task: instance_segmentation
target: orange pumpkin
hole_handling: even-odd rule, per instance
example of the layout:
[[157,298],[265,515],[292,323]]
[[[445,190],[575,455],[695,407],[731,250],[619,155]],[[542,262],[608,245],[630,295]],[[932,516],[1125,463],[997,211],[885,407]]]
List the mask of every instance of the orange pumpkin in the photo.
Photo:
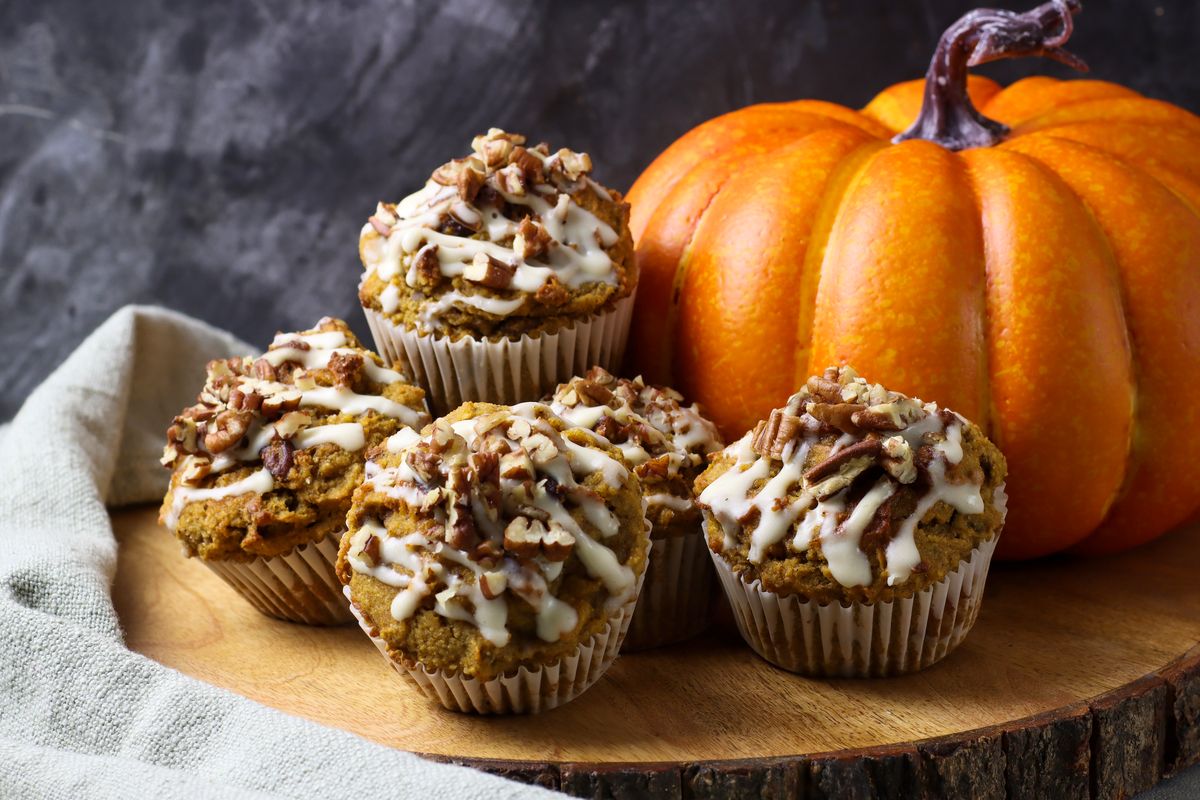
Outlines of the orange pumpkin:
[[999,552],[1007,558],[1031,558],[1075,546],[1083,553],[1109,553],[1149,540],[1200,510],[1200,117],[1102,81],[1028,78],[1004,88],[983,77],[967,76],[967,65],[998,58],[1039,53],[1077,64],[1062,48],[1079,4],[1058,0],[1028,12],[971,12],[943,35],[926,79],[888,87],[860,111],[814,100],[751,106],[701,124],[653,161],[628,194],[641,274],[630,359],[648,379],[671,383],[702,404],[730,439],[739,436],[797,388],[806,376],[834,363],[848,363],[872,380],[952,407],[988,430],[1009,459],[1010,514]]

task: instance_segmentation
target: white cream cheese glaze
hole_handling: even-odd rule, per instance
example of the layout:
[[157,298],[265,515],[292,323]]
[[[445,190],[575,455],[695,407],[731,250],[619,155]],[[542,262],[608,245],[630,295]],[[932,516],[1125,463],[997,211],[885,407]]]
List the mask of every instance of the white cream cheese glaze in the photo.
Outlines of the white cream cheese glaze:
[[[805,480],[810,454],[818,444],[831,441],[830,429],[810,414],[814,398],[803,389],[772,415],[790,416],[799,426],[778,457],[757,451],[754,442],[763,425],[724,450],[734,463],[702,491],[697,500],[723,529],[725,548],[735,548],[738,533],[746,524],[753,524],[746,559],[754,564],[762,564],[769,550],[783,542],[791,552],[802,552],[817,542],[834,580],[846,587],[869,585],[874,581],[871,562],[861,548],[861,539],[883,505],[903,486],[914,482],[918,470],[905,471],[897,462],[894,472],[881,470],[877,481],[852,503],[849,484],[819,499],[820,481]],[[963,460],[962,431],[965,420],[957,414],[871,386],[847,368],[842,368],[845,396],[838,401],[864,400],[872,390],[876,400],[885,400],[868,408],[898,414],[903,428],[873,435],[888,440],[887,445],[910,459],[923,446],[932,453],[915,509],[895,525],[886,549],[887,583],[892,586],[907,580],[922,560],[915,542],[916,529],[929,510],[942,501],[964,515],[985,512],[981,480],[948,480],[946,471]],[[864,440],[865,431],[860,435],[844,434],[832,441],[826,460]],[[999,507],[1003,489],[997,490]]]
[[[391,537],[380,519],[369,518],[351,535],[347,558],[352,569],[400,589],[389,610],[396,620],[408,619],[432,596],[434,613],[473,624],[484,638],[500,648],[509,642],[507,593],[523,599],[535,610],[538,638],[551,643],[577,627],[577,611],[556,597],[554,588],[566,558],[577,557],[584,570],[607,589],[609,611],[621,606],[636,588],[636,575],[604,541],[620,532],[620,521],[600,496],[579,482],[589,475],[599,475],[606,485],[617,490],[631,478],[624,464],[601,450],[572,442],[553,426],[551,409],[538,403],[527,403],[451,424],[439,421],[421,437],[404,431],[388,441],[388,467],[368,462],[365,492],[382,492],[447,532],[436,539],[417,532]],[[541,519],[544,527],[571,542],[568,556],[518,552],[510,539],[513,525],[520,526]],[[449,533],[459,515],[469,515],[475,549],[487,541],[492,556],[481,558],[465,544],[456,548]],[[490,500],[475,460],[482,453],[500,453],[494,500]],[[440,454],[435,473],[422,474],[433,452]],[[365,552],[378,539],[378,556]],[[587,523],[582,525],[571,512],[574,508]]]
[[645,385],[641,378],[619,379],[598,366],[585,376],[577,377],[557,388],[550,402],[553,411],[573,426],[585,429],[603,438],[621,451],[624,459],[638,473],[651,512],[665,508],[683,514],[695,508],[690,482],[705,463],[707,454],[721,450],[722,444],[715,426],[701,415],[698,406],[683,406],[681,395],[668,388]]
[[[451,307],[470,308],[500,317],[512,315],[553,278],[571,290],[593,284],[619,285],[620,273],[609,252],[620,240],[621,234],[574,199],[579,192],[590,192],[605,202],[613,202],[612,196],[586,174],[592,168],[586,155],[563,150],[552,154],[543,146],[524,148],[524,137],[493,129],[473,142],[474,155],[440,167],[421,189],[393,205],[381,203],[360,234],[365,279],[374,274],[387,284],[378,298],[383,312],[392,314],[400,307],[403,284],[421,305],[417,320],[419,330],[433,332],[442,328],[441,316]],[[481,285],[469,270],[478,258],[492,259],[510,272],[501,285],[486,285],[505,294],[504,298],[459,288],[432,296],[422,293],[417,264],[427,263],[446,279],[465,278],[463,288]],[[455,176],[471,170],[478,185],[486,183],[485,192],[459,190]],[[536,244],[527,241],[520,225],[528,217],[545,240]],[[519,154],[524,163],[540,164],[536,183],[514,159]],[[448,221],[455,223],[452,232],[446,232]],[[499,198],[503,211],[491,200]]]
[[[276,479],[266,467],[229,486],[206,488],[219,475],[237,467],[262,463],[262,451],[276,441],[293,453],[329,444],[349,452],[361,452],[367,445],[365,428],[360,421],[336,421],[339,416],[377,413],[397,420],[407,426],[419,426],[429,419],[424,409],[412,408],[376,394],[359,394],[344,386],[322,387],[304,373],[311,370],[332,369],[331,362],[338,357],[341,368],[353,363],[369,381],[382,387],[407,380],[401,372],[380,366],[369,352],[359,346],[343,322],[325,318],[311,331],[278,334],[267,351],[257,360],[249,358],[213,362],[198,404],[175,419],[164,454],[164,464],[174,467],[181,477],[173,484],[171,506],[162,519],[169,529],[177,527],[180,513],[190,503],[253,493],[262,495],[275,489]],[[226,416],[243,426],[240,437],[217,450],[209,451],[205,433]],[[275,371],[287,366],[291,371],[291,382],[277,381]],[[337,416],[322,415],[319,411],[335,411]],[[265,408],[276,403],[270,414]]]

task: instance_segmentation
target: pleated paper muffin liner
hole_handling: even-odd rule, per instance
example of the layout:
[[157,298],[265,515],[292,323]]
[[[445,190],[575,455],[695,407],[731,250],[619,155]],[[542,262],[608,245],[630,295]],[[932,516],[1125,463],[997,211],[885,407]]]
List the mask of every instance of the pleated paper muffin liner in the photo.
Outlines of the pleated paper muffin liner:
[[337,625],[347,623],[355,619],[341,593],[341,584],[336,575],[335,568],[341,536],[341,531],[329,535],[317,542],[298,546],[287,554],[271,557],[260,557],[248,562],[214,560],[203,562],[263,614],[285,620],[314,625]]
[[[550,710],[570,701],[595,684],[617,657],[633,616],[645,575],[643,570],[632,598],[612,615],[603,629],[579,644],[575,652],[551,664],[533,667],[521,666],[515,673],[483,681],[440,670],[429,670],[419,664],[409,664],[389,654],[385,640],[372,633],[372,628],[351,601],[350,608],[361,626],[387,661],[396,671],[412,680],[428,698],[453,711],[482,714],[531,714]],[[345,596],[350,598],[350,589],[345,587]]]
[[634,292],[605,312],[573,323],[553,333],[526,334],[516,339],[502,338],[497,341],[465,337],[455,340],[435,335],[420,335],[416,331],[394,324],[386,316],[368,308],[363,309],[379,353],[389,362],[400,361],[408,365],[413,377],[425,391],[433,416],[441,416],[469,400],[509,405],[539,399],[560,384],[596,365],[615,370],[619,367],[626,347],[634,299]]
[[698,530],[686,534],[669,536],[653,540],[643,589],[623,646],[624,652],[648,649],[680,642],[698,635],[708,626],[710,619],[709,611],[713,592],[713,572],[704,535]]
[[939,661],[961,644],[977,618],[998,534],[978,547],[942,580],[909,597],[886,602],[824,605],[795,596],[783,596],[764,590],[757,579],[748,583],[736,575],[721,556],[710,553],[743,639],[763,658],[781,668],[812,677],[887,677],[918,671]]

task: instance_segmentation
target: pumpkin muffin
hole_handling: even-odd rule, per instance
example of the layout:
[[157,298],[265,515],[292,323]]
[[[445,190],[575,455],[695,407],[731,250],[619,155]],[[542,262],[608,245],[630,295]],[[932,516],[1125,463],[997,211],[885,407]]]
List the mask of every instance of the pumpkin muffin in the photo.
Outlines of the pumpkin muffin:
[[598,434],[620,450],[625,461],[639,477],[647,506],[647,518],[651,523],[652,547],[645,584],[623,648],[628,652],[683,641],[701,632],[707,625],[709,604],[713,590],[711,566],[703,534],[701,512],[695,501],[692,485],[707,464],[706,456],[724,447],[715,426],[702,416],[698,407],[682,405],[682,395],[670,388],[645,385],[640,377],[632,380],[615,377],[599,366],[559,386],[550,401],[551,408],[567,422]]
[[623,354],[637,274],[628,222],[629,208],[618,192],[604,188],[590,177],[592,166],[587,154],[540,145],[525,147],[525,137],[495,129],[472,140],[472,154],[437,167],[422,189],[396,203],[380,203],[361,232],[359,249],[364,269],[358,294],[380,351],[388,358],[408,359],[436,414],[444,413],[465,400],[514,402],[538,399],[558,382],[587,369],[599,353],[600,363],[613,365]]
[[365,483],[356,492],[338,562],[338,574],[362,626],[396,670],[410,677],[433,699],[454,710],[492,713],[537,712],[569,701],[596,681],[615,657],[630,621],[646,566],[649,542],[638,477],[623,464],[619,451],[587,431],[571,428],[545,405],[530,403],[511,407],[470,402],[416,434],[401,432],[374,454]]
[[363,478],[366,451],[400,430],[428,422],[422,391],[363,347],[343,321],[325,317],[313,330],[277,335],[265,355],[212,361],[197,403],[180,413],[169,428],[162,463],[174,472],[158,518],[181,541],[185,555],[199,558],[264,613],[297,622],[333,624],[351,620],[332,567],[353,493]]
[[874,676],[904,673],[928,666],[958,645],[975,621],[991,556],[1005,519],[1005,458],[977,427],[952,411],[868,383],[847,366],[810,378],[804,388],[715,460],[695,484],[704,511],[708,545],[743,636],[762,657],[786,669],[813,675]]

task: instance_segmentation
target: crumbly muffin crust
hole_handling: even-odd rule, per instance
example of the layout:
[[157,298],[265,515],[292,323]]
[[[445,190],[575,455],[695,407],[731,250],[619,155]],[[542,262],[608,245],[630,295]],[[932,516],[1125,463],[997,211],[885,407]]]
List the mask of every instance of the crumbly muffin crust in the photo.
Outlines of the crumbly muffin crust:
[[596,433],[617,447],[639,478],[648,504],[647,518],[652,522],[652,538],[701,533],[701,512],[695,501],[692,485],[707,464],[707,455],[721,450],[724,445],[714,424],[703,417],[698,406],[684,406],[682,395],[670,388],[646,385],[640,376],[634,379],[617,378],[601,367],[593,367],[587,374],[560,385],[548,401],[555,412],[568,422]]
[[698,479],[695,487],[705,514],[709,546],[747,581],[760,580],[764,589],[783,595],[799,595],[822,603],[887,601],[912,595],[941,580],[977,547],[998,534],[1004,519],[1006,463],[1001,453],[976,426],[953,412],[867,383],[846,366],[809,379],[806,386],[738,442],[729,446]]
[[174,472],[159,514],[159,521],[174,532],[189,556],[243,561],[279,555],[343,529],[353,492],[362,479],[366,451],[403,428],[428,423],[423,392],[397,370],[385,368],[380,358],[363,347],[343,320],[323,318],[313,330],[278,335],[264,356],[219,360],[208,363],[206,383],[195,404],[177,415],[169,428],[162,463]]
[[398,203],[381,203],[360,234],[360,255],[365,269],[359,292],[362,305],[407,328],[456,339],[514,337],[533,332],[552,332],[575,320],[606,311],[632,292],[637,280],[632,241],[628,226],[629,208],[618,193],[591,180],[588,154],[561,149],[552,154],[546,144],[525,148],[525,137],[493,129],[472,141],[473,154],[438,167],[422,189]]
[[544,404],[528,403],[512,407],[470,402],[426,427],[420,436],[402,432],[374,454],[365,483],[356,492],[338,562],[338,573],[363,624],[386,643],[390,655],[406,664],[488,680],[526,666],[547,665],[575,651],[580,643],[604,628],[612,614],[631,598],[646,564],[649,545],[638,478],[622,464],[618,451],[587,431],[571,428]]

